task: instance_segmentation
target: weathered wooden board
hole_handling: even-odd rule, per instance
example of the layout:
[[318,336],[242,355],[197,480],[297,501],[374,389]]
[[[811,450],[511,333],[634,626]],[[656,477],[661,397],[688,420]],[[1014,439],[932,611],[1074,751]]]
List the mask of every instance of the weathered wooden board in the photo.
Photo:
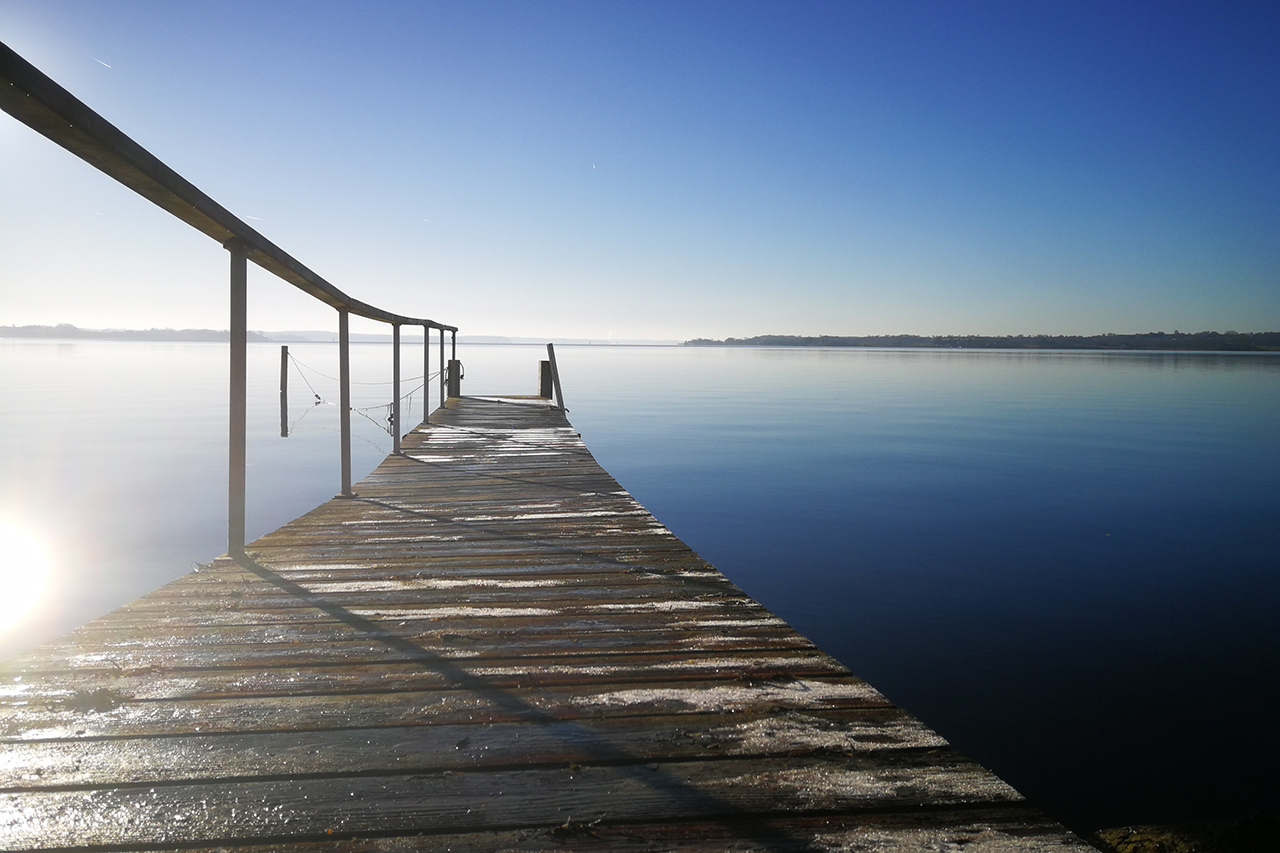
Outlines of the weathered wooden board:
[[356,499],[335,499],[249,546],[244,565],[223,558],[0,669],[0,849],[184,849],[329,851],[489,850],[1081,850],[1084,845],[746,595],[677,539],[599,467],[561,413],[542,400],[464,398],[451,401],[356,488]]
[[582,719],[572,721],[438,724],[425,727],[409,726],[318,730],[301,739],[295,731],[124,738],[49,740],[5,744],[4,757],[5,781],[18,786],[0,792],[55,789],[108,784],[153,784],[205,778],[242,779],[261,777],[263,763],[269,763],[278,778],[379,772],[393,767],[407,774],[496,767],[589,764],[603,753],[625,755],[630,762],[693,760],[714,755],[737,757],[811,756],[819,749],[842,754],[888,749],[945,747],[940,737],[898,708],[877,708],[837,711],[708,714],[691,727],[688,717],[653,715],[642,728],[629,718]]
[[21,845],[55,847],[273,838],[322,838],[330,832],[355,834],[418,831],[424,827],[447,832],[550,828],[571,818],[623,822],[856,810],[891,810],[915,805],[922,797],[937,807],[1019,801],[1017,793],[995,777],[948,751],[896,750],[869,758],[842,756],[840,762],[799,757],[580,766],[476,772],[422,773],[242,781],[208,780],[196,785],[118,786],[103,790],[35,791],[0,795],[0,832]]

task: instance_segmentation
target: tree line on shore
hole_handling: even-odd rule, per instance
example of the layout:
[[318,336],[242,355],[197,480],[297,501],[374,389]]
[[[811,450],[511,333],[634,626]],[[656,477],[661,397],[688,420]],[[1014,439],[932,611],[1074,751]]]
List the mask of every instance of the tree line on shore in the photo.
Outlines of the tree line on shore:
[[1211,351],[1280,351],[1280,332],[1220,332],[1206,331],[1190,333],[1161,331],[1135,334],[1067,335],[1021,335],[999,336],[964,335],[928,336],[911,335],[833,336],[760,335],[748,338],[728,338],[721,340],[698,338],[683,342],[685,346],[849,347],[887,347],[1001,349],[1172,350]]

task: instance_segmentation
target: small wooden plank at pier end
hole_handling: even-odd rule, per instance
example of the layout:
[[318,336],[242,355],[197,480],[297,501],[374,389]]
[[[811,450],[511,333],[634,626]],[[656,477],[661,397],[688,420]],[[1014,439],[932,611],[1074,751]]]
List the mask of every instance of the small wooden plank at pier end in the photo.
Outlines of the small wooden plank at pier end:
[[1091,849],[746,595],[667,530],[599,466],[556,404],[545,398],[462,398],[448,401],[355,489],[357,498],[331,501],[247,546],[242,564],[225,557],[6,665],[0,675],[0,845],[3,849],[384,851],[1071,850]]

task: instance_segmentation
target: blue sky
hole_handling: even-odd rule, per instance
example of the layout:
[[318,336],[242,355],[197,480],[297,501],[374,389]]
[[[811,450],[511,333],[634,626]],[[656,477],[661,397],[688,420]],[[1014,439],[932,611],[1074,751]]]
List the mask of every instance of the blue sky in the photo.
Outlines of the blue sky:
[[[1280,3],[1167,2],[621,3],[181,3],[0,0],[0,38],[213,197],[349,294],[395,311],[439,319],[474,334],[675,339],[763,334],[975,334],[1280,329]],[[226,327],[226,255],[219,247],[0,113],[0,324],[68,322],[91,327]],[[250,328],[333,328],[334,315],[259,271],[251,275]]]

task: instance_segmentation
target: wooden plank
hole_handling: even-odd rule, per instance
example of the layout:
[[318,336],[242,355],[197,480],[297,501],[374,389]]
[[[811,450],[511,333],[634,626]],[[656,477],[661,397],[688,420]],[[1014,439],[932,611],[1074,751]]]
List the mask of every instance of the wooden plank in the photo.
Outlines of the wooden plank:
[[[772,636],[776,645],[809,647],[809,641],[769,613],[719,613],[704,607],[674,613],[665,623],[654,625],[651,609],[609,609],[568,619],[560,612],[547,613],[536,606],[495,615],[496,608],[479,608],[463,603],[447,607],[425,608],[374,608],[362,611],[361,618],[380,618],[383,628],[400,633],[467,630],[474,636],[486,636],[490,629],[519,630],[521,635],[535,641],[540,635],[652,631],[678,639],[681,631],[708,632],[743,630],[746,636]],[[120,609],[111,621],[95,622],[19,658],[23,662],[36,659],[53,649],[60,655],[89,648],[106,648],[119,636],[123,646],[131,636],[139,647],[150,641],[142,629],[164,630],[177,640],[198,642],[202,631],[217,629],[327,630],[349,622],[305,606],[287,608],[242,608],[206,611],[193,609]]]
[[[549,853],[556,850],[577,853],[648,853],[677,850],[683,853],[723,853],[728,850],[786,853],[849,853],[853,851],[876,851],[880,853],[1009,853],[1014,850],[1029,853],[1085,849],[1059,826],[1028,810],[1021,815],[1013,807],[996,812],[968,809],[929,813],[925,818],[905,814],[833,815],[814,818],[780,817],[761,818],[739,817],[708,822],[674,821],[660,825],[615,824],[572,819],[550,828],[464,834],[435,834],[412,838],[349,838],[289,844],[289,849],[305,853],[404,853],[426,849],[465,853],[512,850],[516,853]],[[191,853],[264,853],[281,848],[225,843],[217,848],[197,848]]]
[[640,728],[627,718],[584,719],[575,721],[478,723],[325,730],[300,739],[296,732],[265,732],[10,743],[3,749],[3,766],[12,791],[43,790],[168,783],[209,779],[244,780],[262,776],[266,765],[277,778],[363,774],[394,768],[401,773],[428,773],[502,767],[591,765],[602,761],[640,763],[719,757],[811,756],[834,753],[850,755],[874,750],[939,748],[946,745],[940,737],[899,709],[884,707],[857,710],[710,714],[691,727],[687,716],[653,716]]
[[331,834],[454,832],[555,827],[570,819],[618,822],[814,812],[887,810],[920,805],[948,806],[1020,802],[1017,792],[987,772],[946,750],[879,752],[871,759],[844,756],[837,769],[821,759],[763,759],[654,763],[639,765],[397,775],[349,776],[337,781],[329,778],[118,787],[88,791],[40,791],[0,794],[0,831],[14,846],[139,845],[249,838],[322,839]]
[[789,650],[796,652],[813,648],[807,639],[769,623],[757,625],[742,619],[694,619],[671,626],[654,626],[644,613],[629,624],[614,614],[600,620],[569,619],[562,624],[547,624],[556,616],[539,613],[540,625],[530,628],[526,618],[513,615],[486,616],[495,609],[460,606],[443,613],[441,608],[425,611],[440,614],[436,621],[409,618],[424,612],[389,609],[363,612],[360,618],[392,620],[384,638],[371,638],[346,624],[316,623],[316,631],[305,632],[274,625],[281,642],[235,643],[235,629],[221,628],[187,647],[181,660],[174,657],[173,645],[151,640],[104,642],[88,651],[66,643],[22,657],[21,664],[59,673],[97,669],[120,674],[161,670],[211,668],[272,668],[310,666],[375,665],[411,661],[435,662],[452,660],[461,664],[493,657],[508,658],[518,646],[522,657],[533,658],[579,654],[639,654],[659,643],[672,653],[718,653]]
[[51,702],[7,703],[0,709],[0,741],[17,741],[249,731],[279,731],[439,724],[469,721],[559,720],[725,712],[778,713],[788,710],[821,710],[891,706],[889,702],[870,686],[853,678],[750,681],[733,678],[569,686],[543,685],[532,671],[524,675],[522,685],[512,688],[492,685],[459,669],[449,671],[454,681],[451,689],[354,694],[334,693],[255,697],[229,697],[197,700],[169,699],[134,701],[120,692]]
[[[74,702],[76,696],[108,689],[120,702],[213,698],[439,690],[455,686],[455,675],[414,662],[342,664],[334,666],[290,667],[239,666],[218,668],[196,668],[188,660],[180,667],[120,670],[103,668],[36,673],[19,682],[0,685],[0,705]],[[848,673],[843,666],[828,656],[808,650],[797,652],[759,651],[680,655],[662,654],[588,655],[543,658],[531,665],[528,656],[513,657],[509,656],[451,662],[490,687],[515,687],[535,679],[540,686],[574,686],[590,681],[594,685],[676,682],[681,680],[774,681],[838,677]]]

